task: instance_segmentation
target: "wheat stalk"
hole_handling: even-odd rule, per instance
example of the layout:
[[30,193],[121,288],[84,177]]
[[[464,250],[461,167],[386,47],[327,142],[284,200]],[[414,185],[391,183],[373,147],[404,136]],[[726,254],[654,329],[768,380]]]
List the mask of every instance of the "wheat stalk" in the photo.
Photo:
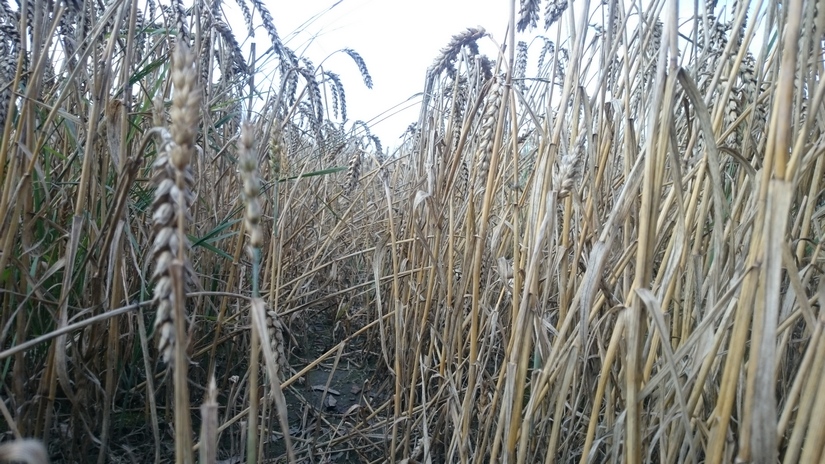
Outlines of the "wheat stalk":
[[[258,175],[258,160],[254,147],[254,126],[248,122],[242,124],[239,142],[239,170],[245,207],[244,226],[249,235],[249,245],[247,252],[252,262],[252,302],[250,306],[251,335],[250,341],[249,376],[250,400],[247,445],[247,459],[250,464],[257,462],[258,450],[258,420],[259,408],[258,385],[259,352],[262,347],[270,378],[270,382],[278,411],[278,416],[282,429],[290,461],[294,461],[287,420],[286,404],[280,386],[281,378],[288,371],[288,367],[281,324],[275,311],[267,311],[263,302],[259,295],[259,276],[261,265],[261,249],[264,245],[264,237],[261,222],[262,211],[259,200],[261,185]],[[261,346],[261,339],[266,343]]]
[[[176,454],[178,462],[192,462],[191,434],[186,351],[188,344],[186,327],[185,288],[195,277],[188,257],[190,245],[186,233],[190,207],[194,198],[192,190],[194,179],[190,163],[196,152],[195,143],[200,107],[200,92],[197,85],[198,76],[194,64],[194,57],[185,42],[177,42],[172,55],[171,81],[174,87],[174,94],[170,111],[171,126],[168,132],[161,124],[152,130],[159,135],[158,155],[153,165],[155,189],[152,219],[154,238],[151,254],[155,262],[153,277],[155,281],[154,301],[157,306],[155,324],[159,351],[164,362],[172,364],[174,371],[176,440]],[[155,116],[155,122],[162,123],[159,110]],[[156,110],[161,104],[156,99]]]

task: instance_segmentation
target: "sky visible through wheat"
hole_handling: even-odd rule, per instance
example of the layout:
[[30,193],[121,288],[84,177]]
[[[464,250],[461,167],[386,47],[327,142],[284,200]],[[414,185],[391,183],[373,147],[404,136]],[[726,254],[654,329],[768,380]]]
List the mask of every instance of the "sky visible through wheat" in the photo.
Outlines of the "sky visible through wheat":
[[[399,137],[409,125],[417,119],[421,92],[423,88],[426,70],[452,37],[470,27],[483,26],[491,35],[493,40],[486,39],[479,42],[482,52],[495,57],[495,43],[503,43],[509,11],[508,0],[310,0],[302,1],[263,0],[271,11],[278,31],[287,46],[321,66],[340,75],[345,86],[349,121],[362,120],[368,123],[388,149],[400,143]],[[352,48],[362,55],[373,78],[373,89],[366,88],[353,61],[344,53],[334,53],[343,48]],[[259,54],[271,45],[264,31],[258,28],[254,37],[246,39],[245,49],[254,41]],[[247,34],[239,12],[232,26],[240,42]],[[224,2],[227,8],[234,7],[233,2]]]
[[[300,56],[310,59],[314,65],[339,74],[346,91],[348,115],[347,129],[355,119],[364,121],[371,127],[372,133],[380,137],[385,147],[391,149],[399,145],[401,136],[409,125],[417,120],[426,71],[453,36],[471,27],[483,27],[491,36],[478,41],[481,52],[495,59],[497,46],[504,43],[509,13],[510,0],[263,0],[272,12],[275,25],[283,41]],[[248,37],[242,17],[233,2],[225,2],[236,35],[246,50],[254,42],[260,56],[271,44],[265,32],[258,28],[254,37]],[[355,49],[364,59],[375,84],[372,89],[366,88],[355,64],[349,56],[338,51],[344,48]],[[519,34],[519,39],[531,44],[536,35],[544,33],[542,15],[538,29],[530,34]],[[679,5],[679,18],[689,17],[693,10],[693,2],[681,1]],[[719,10],[727,10],[727,0],[719,0]],[[259,67],[266,69],[274,63],[259,62]],[[630,18],[629,28],[635,27],[635,18]],[[588,19],[591,23],[600,19],[594,16]],[[530,46],[530,56],[538,52]],[[754,43],[762,43],[757,36]],[[582,6],[574,2],[574,8]]]

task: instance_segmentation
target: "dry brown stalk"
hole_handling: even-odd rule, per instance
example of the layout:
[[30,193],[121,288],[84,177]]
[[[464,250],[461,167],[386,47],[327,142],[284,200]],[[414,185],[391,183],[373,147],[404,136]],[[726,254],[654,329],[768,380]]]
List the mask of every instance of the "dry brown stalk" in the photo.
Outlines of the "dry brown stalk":
[[[9,44],[7,39],[0,39],[0,132],[5,128],[5,123],[9,109],[9,104],[11,101],[12,91],[12,87],[16,73],[17,61],[14,45]],[[0,30],[10,27],[4,24],[0,24]],[[4,29],[4,34],[9,34]]]

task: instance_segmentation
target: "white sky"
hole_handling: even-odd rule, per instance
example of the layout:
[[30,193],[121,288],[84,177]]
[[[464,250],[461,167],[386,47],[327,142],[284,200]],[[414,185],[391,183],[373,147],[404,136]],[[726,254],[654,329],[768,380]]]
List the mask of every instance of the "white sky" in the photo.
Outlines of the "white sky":
[[[402,113],[382,119],[372,119],[423,90],[426,70],[453,36],[470,27],[482,26],[492,35],[496,43],[503,43],[509,14],[508,0],[308,0],[301,1],[276,0],[262,0],[271,12],[278,32],[285,44],[299,54],[307,57],[318,67],[322,62],[325,69],[339,74],[345,89],[349,122],[360,119],[368,122],[373,133],[379,136],[386,148],[396,146],[400,135],[418,116],[418,105]],[[332,53],[343,48],[352,48],[364,58],[374,83],[372,91],[366,88],[355,64],[347,55],[340,53],[326,59]],[[255,41],[260,54],[271,45],[264,30],[258,29],[251,41]],[[478,41],[483,53],[492,54],[495,50],[489,38]],[[232,25],[239,40],[247,35],[242,21]],[[232,2],[224,1],[226,7],[234,6]],[[306,24],[320,13],[316,20]],[[256,24],[260,16],[256,13]]]

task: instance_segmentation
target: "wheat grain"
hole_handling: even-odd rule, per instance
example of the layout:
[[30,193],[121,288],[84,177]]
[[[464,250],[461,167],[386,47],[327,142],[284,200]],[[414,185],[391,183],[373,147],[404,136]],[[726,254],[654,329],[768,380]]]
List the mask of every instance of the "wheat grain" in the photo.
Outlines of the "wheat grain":
[[751,126],[748,132],[753,136],[757,145],[762,138],[767,117],[766,103],[758,101],[760,90],[757,86],[757,80],[755,72],[755,59],[749,52],[743,60],[740,70],[740,79],[742,83],[741,101],[743,105],[754,105],[754,109],[752,115],[752,121]]
[[735,0],[730,4],[728,28],[733,31],[739,7],[745,7],[745,16],[740,28],[736,30],[735,36],[733,38],[737,47],[741,46],[743,39],[744,39],[748,20],[748,15],[747,10],[750,6],[748,2],[743,2]]
[[[155,262],[155,268],[152,277],[155,282],[154,299],[157,309],[154,325],[158,340],[158,348],[165,362],[170,362],[175,341],[175,304],[172,280],[170,273],[172,262],[179,254],[179,249],[188,245],[180,243],[177,231],[178,219],[181,210],[187,210],[191,202],[191,193],[190,189],[195,179],[189,177],[186,190],[181,192],[170,174],[173,169],[170,163],[172,149],[174,144],[170,133],[164,129],[161,133],[161,140],[159,144],[158,157],[153,166],[156,187],[154,196],[152,218],[154,238],[151,254]],[[184,198],[185,204],[179,204],[179,198]]]
[[275,181],[277,181],[283,176],[287,176],[290,172],[288,160],[283,145],[283,136],[280,121],[275,120],[273,123],[269,138],[270,162],[271,168],[274,175]]
[[[725,127],[731,126],[736,120],[740,114],[739,99],[742,91],[731,91],[728,97],[728,101],[725,107],[724,121]],[[739,143],[739,128],[737,127],[734,131],[729,134],[725,142],[729,147],[738,147]]]
[[383,147],[380,138],[373,134],[369,134],[371,135],[368,135],[369,140],[374,144],[376,157],[381,158],[385,157],[384,156]]
[[197,75],[194,64],[194,58],[186,44],[178,43],[173,56],[173,64],[171,76],[175,91],[170,112],[172,138],[176,145],[171,152],[171,161],[179,173],[188,168],[191,160],[195,153],[195,141],[200,109],[200,92],[197,86]]
[[479,72],[480,82],[487,82],[492,79],[493,73],[493,68],[495,67],[495,63],[486,56],[482,56],[477,59],[478,70]]
[[469,170],[468,165],[466,161],[462,160],[457,179],[456,184],[456,192],[459,198],[466,198],[468,193],[469,179]]
[[455,82],[455,97],[452,102],[451,109],[450,124],[451,124],[449,149],[451,153],[457,149],[463,127],[465,109],[467,104],[469,91],[466,77],[463,77]]
[[174,13],[174,17],[178,32],[183,40],[186,40],[189,36],[188,27],[187,29],[186,22],[187,14],[184,6],[182,0],[172,0],[172,6]]
[[293,105],[296,97],[299,75],[297,68],[298,62],[297,56],[289,49],[285,47],[284,52],[287,56],[287,59],[282,59],[279,68],[281,76],[281,85],[284,89],[284,98],[282,98],[282,102],[287,106]]
[[158,127],[158,128],[166,126],[166,117],[164,111],[164,101],[162,93],[158,92],[155,96],[153,100],[152,115],[152,123],[153,127]]

